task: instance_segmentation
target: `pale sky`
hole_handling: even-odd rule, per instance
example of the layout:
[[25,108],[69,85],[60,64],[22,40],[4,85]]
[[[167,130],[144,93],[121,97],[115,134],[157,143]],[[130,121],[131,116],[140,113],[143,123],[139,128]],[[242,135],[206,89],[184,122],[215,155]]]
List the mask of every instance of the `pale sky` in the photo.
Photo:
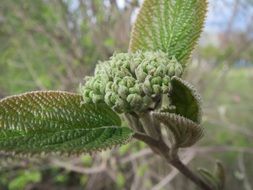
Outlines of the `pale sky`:
[[[206,24],[205,31],[212,32],[217,32],[224,31],[226,28],[227,24],[233,13],[233,9],[235,4],[235,0],[209,0],[209,9]],[[235,15],[234,26],[233,24],[233,29],[238,30],[244,30],[247,25],[251,22],[252,22],[253,17],[253,4],[252,2],[252,6],[247,6],[246,1],[248,0],[241,0],[239,1],[243,3],[241,4],[243,5],[238,8],[239,10],[237,15]],[[118,3],[120,7],[124,7],[125,3],[125,0],[118,0]],[[139,0],[142,1],[144,0]]]
[[[223,31],[225,30],[234,10],[235,0],[209,0],[209,10],[207,18],[206,26],[206,30],[211,31]],[[246,3],[247,0],[240,0],[241,3],[242,1],[242,5],[238,7],[238,11],[236,15],[234,16],[233,29],[236,30],[245,30],[246,26],[253,22],[252,20],[253,18],[253,4],[249,7]]]
[[[227,23],[228,23],[230,18],[233,13],[234,3],[235,5],[235,0],[209,0],[209,9],[206,23],[205,30],[207,32],[221,32],[226,30]],[[242,1],[242,5],[238,8],[239,10],[235,16],[234,19],[233,29],[241,31],[241,30],[245,30],[246,26],[251,22],[252,22],[253,16],[253,2],[251,6],[248,6],[245,2],[251,0],[240,0],[241,3]],[[126,0],[117,0],[119,7],[124,8]],[[73,0],[71,8],[76,9],[74,8],[78,6],[78,0]],[[142,1],[144,0],[139,0]]]

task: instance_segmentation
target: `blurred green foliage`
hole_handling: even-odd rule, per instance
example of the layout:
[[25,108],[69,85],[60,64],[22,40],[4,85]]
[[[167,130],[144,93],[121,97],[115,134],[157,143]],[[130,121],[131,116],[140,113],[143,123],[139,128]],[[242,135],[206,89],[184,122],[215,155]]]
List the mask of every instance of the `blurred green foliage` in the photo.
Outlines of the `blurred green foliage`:
[[[129,33],[130,27],[128,31],[123,29],[128,28],[127,23],[119,23],[114,16],[119,15],[122,11],[113,4],[108,8],[102,1],[80,1],[78,7],[72,8],[79,1],[71,0],[67,1],[63,0],[43,1],[45,0],[2,0],[0,8],[0,71],[0,84],[1,93],[5,94],[11,94],[18,93],[30,90],[43,89],[58,89],[75,91],[84,76],[92,71],[95,64],[99,59],[105,59],[112,54],[114,50],[121,49],[122,46],[126,47],[127,39],[115,41],[113,37],[115,33],[122,32],[122,35]],[[125,10],[126,13],[120,16],[129,19],[129,10]]]
[[8,186],[10,190],[18,190],[23,189],[30,183],[35,183],[40,182],[41,178],[41,176],[40,172],[36,171],[26,171],[22,172],[18,175],[12,180],[10,181]]

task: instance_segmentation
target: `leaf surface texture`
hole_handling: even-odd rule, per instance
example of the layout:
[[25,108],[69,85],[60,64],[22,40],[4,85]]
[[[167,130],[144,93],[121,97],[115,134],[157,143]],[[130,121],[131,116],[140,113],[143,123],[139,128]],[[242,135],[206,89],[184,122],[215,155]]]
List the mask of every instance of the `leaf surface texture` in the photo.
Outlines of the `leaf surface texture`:
[[44,152],[48,153],[52,152],[69,153],[67,154],[75,153],[90,152],[105,149],[125,142],[131,137],[132,133],[128,128],[121,127],[121,121],[118,115],[111,110],[106,104],[82,104],[82,98],[80,95],[64,92],[59,92],[49,91],[47,92],[32,92],[16,96],[8,97],[0,101],[0,150],[5,152],[26,153],[34,154]]
[[154,51],[161,50],[168,53],[169,57],[175,56],[178,61],[183,65],[185,65],[202,31],[203,26],[205,18],[207,7],[207,0],[145,0],[141,8],[136,21],[133,27],[131,37],[130,44],[129,48],[131,52],[135,52],[139,50],[148,51]]

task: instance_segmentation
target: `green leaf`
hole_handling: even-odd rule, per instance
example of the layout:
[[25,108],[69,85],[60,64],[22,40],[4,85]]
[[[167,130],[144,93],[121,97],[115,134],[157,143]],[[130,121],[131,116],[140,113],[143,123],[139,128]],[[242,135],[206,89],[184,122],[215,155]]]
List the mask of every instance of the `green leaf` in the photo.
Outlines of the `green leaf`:
[[214,172],[211,172],[203,168],[198,169],[198,171],[201,176],[208,184],[212,185],[213,189],[216,190],[224,190],[225,186],[225,171],[223,165],[218,161],[217,160],[215,167]]
[[140,10],[139,14],[135,23],[133,27],[131,37],[129,50],[133,52],[140,50],[149,51],[154,51],[161,50],[168,53],[169,57],[175,56],[178,61],[183,65],[185,65],[202,31],[203,26],[205,18],[207,7],[207,0],[145,0]]
[[219,190],[223,190],[225,187],[225,183],[226,179],[225,170],[221,162],[217,161],[215,167],[214,172],[214,176],[218,179],[219,183]]
[[130,129],[121,127],[121,121],[118,115],[111,110],[106,104],[82,104],[82,96],[65,92],[50,92],[32,92],[16,96],[8,97],[0,101],[0,150],[6,152],[11,152],[24,154],[28,153],[33,154],[45,152],[46,153],[57,152],[70,154],[77,153],[90,152],[105,149],[126,142],[132,135]]
[[199,124],[201,123],[202,112],[201,105],[201,100],[200,96],[195,88],[187,82],[177,77],[173,77],[171,82],[172,88],[170,95],[171,104],[176,107],[175,113],[182,116],[187,118]]
[[217,190],[222,190],[218,188],[220,187],[219,186],[218,182],[219,183],[217,179],[213,174],[213,173],[204,168],[199,168],[201,169],[198,169],[199,174],[200,174],[202,179],[205,181],[206,181],[206,183],[212,186],[212,189]]
[[157,120],[165,125],[167,130],[168,128],[170,132],[171,132],[174,138],[174,143],[173,141],[174,147],[181,148],[189,147],[196,143],[203,135],[203,130],[201,126],[188,119],[178,115],[171,113],[157,112],[153,112],[152,114],[156,120]]

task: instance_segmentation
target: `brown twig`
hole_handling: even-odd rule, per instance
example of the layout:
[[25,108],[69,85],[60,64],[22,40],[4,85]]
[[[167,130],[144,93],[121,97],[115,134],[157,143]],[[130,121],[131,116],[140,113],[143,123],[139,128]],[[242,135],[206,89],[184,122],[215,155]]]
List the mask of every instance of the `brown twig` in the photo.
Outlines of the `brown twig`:
[[169,163],[171,164],[181,172],[181,173],[192,181],[199,187],[204,190],[212,190],[212,188],[202,180],[199,176],[195,174],[183,163],[178,159],[174,160]]
[[176,150],[173,150],[173,148],[169,148],[161,139],[157,140],[153,139],[152,137],[148,136],[145,134],[136,133],[133,137],[144,142],[149,145],[152,150],[157,154],[158,154],[164,158],[165,158],[168,164],[170,164],[180,171],[182,174],[188,178],[193,182],[199,187],[203,190],[212,190],[212,188],[204,181],[197,175],[188,168],[179,158]]
[[[159,190],[163,188],[178,175],[179,172],[175,167],[168,175],[152,188],[151,190]],[[195,155],[195,153],[191,151],[189,151],[190,152],[192,153],[190,154],[185,158],[183,160],[184,163],[187,164],[193,159],[194,159]],[[188,153],[188,150],[187,152]]]

